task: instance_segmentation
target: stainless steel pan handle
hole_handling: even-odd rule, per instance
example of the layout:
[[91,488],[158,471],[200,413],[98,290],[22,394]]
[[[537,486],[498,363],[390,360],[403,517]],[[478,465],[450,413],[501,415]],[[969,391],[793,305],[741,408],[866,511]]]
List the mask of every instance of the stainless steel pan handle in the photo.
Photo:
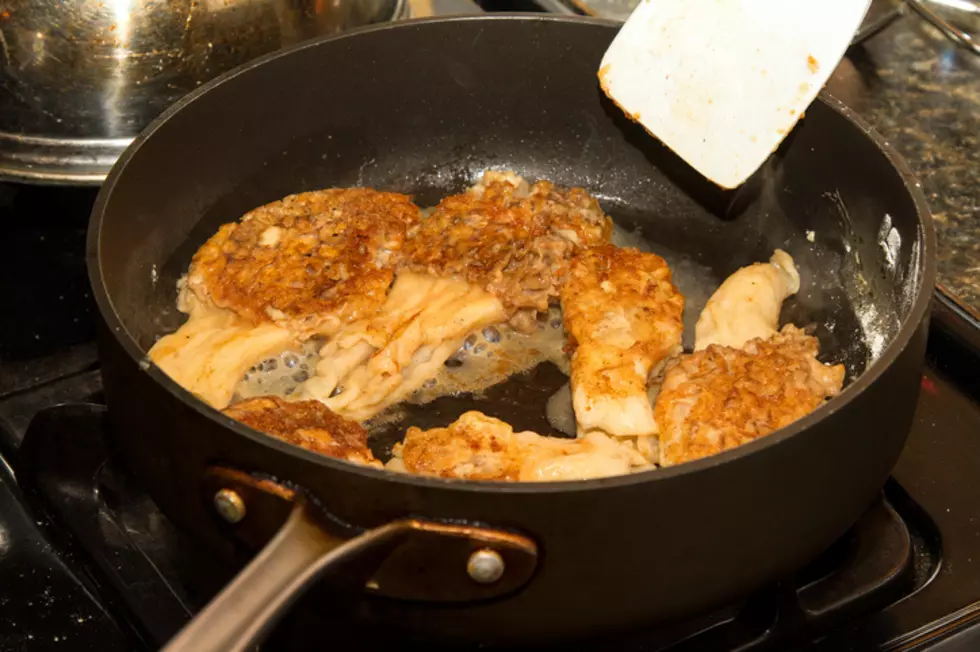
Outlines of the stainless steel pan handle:
[[163,649],[167,652],[236,652],[246,650],[266,634],[296,598],[327,569],[375,551],[396,545],[407,533],[403,522],[394,523],[375,529],[343,543],[326,533],[313,519],[305,502],[298,502],[286,522],[273,539],[223,591],[218,595]]
[[[359,590],[402,599],[443,602],[483,600],[511,593],[529,581],[536,565],[537,551],[534,542],[520,535],[490,528],[413,519],[396,520],[348,539],[330,533],[317,509],[299,494],[283,491],[275,493],[276,500],[289,495],[293,505],[283,525],[246,567],[210,603],[163,648],[165,652],[236,652],[248,649],[264,638],[292,603],[311,585],[329,572],[331,581]],[[246,474],[222,472],[218,477],[227,482],[237,479],[237,497],[251,485],[267,492],[272,482],[248,483]],[[255,506],[261,506],[261,493],[251,493]],[[237,527],[248,522],[233,519]],[[240,514],[247,514],[243,503]]]

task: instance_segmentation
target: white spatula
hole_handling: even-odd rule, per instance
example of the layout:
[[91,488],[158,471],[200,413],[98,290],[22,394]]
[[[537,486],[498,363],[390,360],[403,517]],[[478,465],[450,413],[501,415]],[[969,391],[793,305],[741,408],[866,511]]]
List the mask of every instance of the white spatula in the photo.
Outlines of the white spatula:
[[736,188],[758,169],[796,124],[838,64],[869,7],[871,0],[642,0],[630,16],[603,57],[598,74],[603,91],[631,117],[703,175],[724,188]]

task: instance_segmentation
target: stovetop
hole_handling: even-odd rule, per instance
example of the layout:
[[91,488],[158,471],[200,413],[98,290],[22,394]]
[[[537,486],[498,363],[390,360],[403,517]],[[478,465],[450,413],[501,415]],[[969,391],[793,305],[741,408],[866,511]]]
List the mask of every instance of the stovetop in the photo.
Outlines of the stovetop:
[[[158,650],[237,570],[212,556],[171,524],[133,478],[107,458],[103,445],[104,416],[94,332],[97,315],[85,272],[85,229],[96,190],[21,186],[0,183],[0,220],[6,228],[8,246],[0,262],[0,288],[8,309],[0,324],[0,650]],[[576,649],[664,652],[786,649],[834,652],[850,650],[936,650],[943,652],[980,649],[980,373],[980,324],[944,295],[936,294],[927,361],[914,427],[904,452],[880,499],[849,533],[799,574],[725,609],[652,631],[631,632],[575,644]],[[300,600],[263,647],[268,650],[438,648],[438,643],[354,630],[328,620],[330,602],[344,598],[319,588]],[[482,4],[526,11],[532,0]]]

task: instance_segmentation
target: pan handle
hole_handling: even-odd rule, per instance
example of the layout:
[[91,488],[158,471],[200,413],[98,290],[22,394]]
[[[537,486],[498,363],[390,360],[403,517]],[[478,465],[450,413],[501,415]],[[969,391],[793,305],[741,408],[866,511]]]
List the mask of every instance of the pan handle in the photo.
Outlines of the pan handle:
[[306,501],[296,501],[291,514],[275,536],[232,582],[213,599],[202,611],[163,648],[167,652],[236,652],[245,650],[258,641],[271,629],[292,602],[299,597],[310,584],[331,567],[396,546],[405,535],[404,522],[396,522],[377,528],[344,542],[326,533],[316,522]]
[[410,600],[457,601],[501,596],[522,587],[530,578],[536,565],[537,549],[533,542],[522,535],[489,528],[412,519],[397,520],[346,540],[330,534],[304,496],[296,495],[288,518],[273,537],[236,578],[163,648],[164,652],[236,652],[246,650],[263,639],[289,607],[314,582],[329,572],[332,580],[358,589]]

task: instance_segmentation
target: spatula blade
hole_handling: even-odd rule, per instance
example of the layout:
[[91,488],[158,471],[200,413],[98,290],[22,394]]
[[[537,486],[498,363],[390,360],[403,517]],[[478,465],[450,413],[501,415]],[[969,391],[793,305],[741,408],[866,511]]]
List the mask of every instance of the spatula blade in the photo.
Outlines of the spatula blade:
[[598,74],[603,91],[629,116],[703,175],[724,188],[736,188],[758,169],[796,124],[836,68],[871,4],[868,0],[643,0],[634,10],[603,57]]

